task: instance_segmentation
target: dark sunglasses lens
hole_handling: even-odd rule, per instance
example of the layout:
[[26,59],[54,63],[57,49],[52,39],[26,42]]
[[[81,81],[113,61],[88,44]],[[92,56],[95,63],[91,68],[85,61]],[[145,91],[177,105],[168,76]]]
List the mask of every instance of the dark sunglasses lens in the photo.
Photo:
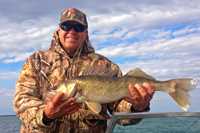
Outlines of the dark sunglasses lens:
[[65,31],[70,31],[73,27],[75,31],[78,32],[82,32],[87,28],[83,25],[72,25],[66,24],[62,24],[60,27],[61,29]]
[[74,25],[74,30],[77,32],[83,32],[84,31],[86,27],[82,25]]
[[71,25],[66,25],[62,24],[60,28],[65,31],[70,31],[71,30],[73,26]]

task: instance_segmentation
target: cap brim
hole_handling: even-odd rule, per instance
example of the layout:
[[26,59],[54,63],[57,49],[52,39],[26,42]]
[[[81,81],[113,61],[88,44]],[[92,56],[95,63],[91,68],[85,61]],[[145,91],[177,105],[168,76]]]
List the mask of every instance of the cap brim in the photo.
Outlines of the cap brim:
[[75,20],[73,20],[66,20],[62,22],[59,23],[59,25],[64,24],[62,23],[72,22],[73,22],[73,21],[85,26],[88,26],[82,23],[78,20],[73,19]]

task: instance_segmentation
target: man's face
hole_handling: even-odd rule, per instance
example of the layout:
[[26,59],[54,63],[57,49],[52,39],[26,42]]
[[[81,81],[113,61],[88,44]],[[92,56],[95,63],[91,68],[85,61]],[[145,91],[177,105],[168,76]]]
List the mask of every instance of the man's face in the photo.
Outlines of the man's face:
[[[73,56],[78,48],[82,45],[88,34],[88,32],[89,31],[85,30],[82,32],[76,32],[73,27],[70,31],[65,31],[60,28],[59,27],[58,32],[60,41],[64,49],[67,53],[68,55]],[[66,23],[68,24],[75,25],[79,25],[79,23],[72,21]]]

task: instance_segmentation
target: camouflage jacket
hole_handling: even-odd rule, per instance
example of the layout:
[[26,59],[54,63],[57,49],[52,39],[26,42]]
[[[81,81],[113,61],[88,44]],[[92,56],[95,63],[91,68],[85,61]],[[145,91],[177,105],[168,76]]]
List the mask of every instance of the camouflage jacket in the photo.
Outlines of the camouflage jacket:
[[[105,57],[96,53],[95,52],[88,38],[86,39],[84,43],[76,52],[72,59],[70,58],[62,48],[59,41],[57,31],[54,33],[50,48],[47,50],[35,52],[34,54],[28,57],[21,71],[20,76],[16,83],[16,88],[14,97],[13,102],[14,102],[13,107],[18,117],[23,123],[21,127],[21,133],[33,133],[31,132],[47,133],[54,132],[52,133],[73,132],[96,132],[100,133],[105,131],[107,127],[107,120],[109,119],[109,115],[107,113],[107,109],[111,112],[115,111],[118,112],[131,112],[131,106],[128,102],[124,101],[118,101],[107,104],[102,104],[102,111],[97,115],[95,115],[83,104],[82,108],[75,113],[71,115],[56,119],[55,121],[47,125],[44,124],[43,119],[43,113],[44,108],[48,101],[45,100],[43,96],[44,91],[66,80],[75,76],[81,76],[83,69],[90,65],[92,66],[97,65],[102,65],[117,71],[116,76],[121,76],[122,75],[121,71],[118,66]],[[134,121],[128,121],[128,123],[133,124],[140,122],[136,120]]]

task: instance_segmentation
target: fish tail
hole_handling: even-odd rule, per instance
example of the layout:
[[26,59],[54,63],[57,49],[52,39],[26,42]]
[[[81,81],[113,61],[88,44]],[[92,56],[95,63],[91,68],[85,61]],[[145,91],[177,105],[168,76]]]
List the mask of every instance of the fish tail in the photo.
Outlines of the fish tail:
[[171,84],[171,88],[168,93],[184,111],[187,111],[190,106],[190,102],[191,102],[189,93],[188,93],[189,91],[194,89],[196,87],[198,80],[199,79],[172,79],[174,80],[170,80]]

